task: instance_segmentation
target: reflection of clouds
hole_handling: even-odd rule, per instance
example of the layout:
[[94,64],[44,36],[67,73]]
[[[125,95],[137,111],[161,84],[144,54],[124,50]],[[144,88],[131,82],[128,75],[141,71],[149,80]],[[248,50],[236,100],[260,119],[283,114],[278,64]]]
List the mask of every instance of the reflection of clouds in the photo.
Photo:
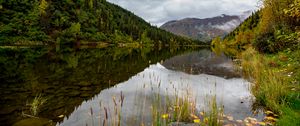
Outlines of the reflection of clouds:
[[212,17],[223,14],[233,14],[238,15],[242,13],[243,11],[252,10],[256,9],[256,6],[259,0],[107,0],[113,3],[117,4],[133,12],[144,19],[152,24],[159,26],[168,21],[172,20],[176,20],[188,17],[203,18]]
[[[242,119],[251,115],[251,106],[252,102],[251,100],[252,96],[249,90],[250,83],[242,79],[224,79],[219,77],[202,74],[200,75],[190,75],[180,72],[171,71],[167,69],[160,64],[152,65],[151,66],[127,81],[119,84],[114,87],[101,91],[98,95],[86,102],[84,102],[72,113],[68,119],[66,117],[60,126],[79,126],[87,124],[91,126],[94,120],[94,124],[103,124],[98,120],[102,120],[105,116],[103,106],[107,107],[109,111],[109,117],[114,118],[114,107],[113,96],[117,102],[120,100],[120,92],[125,95],[124,105],[122,109],[122,125],[135,125],[126,123],[132,119],[136,119],[140,122],[143,118],[144,123],[151,122],[152,113],[151,106],[158,102],[154,100],[157,93],[161,95],[162,102],[166,102],[164,100],[168,95],[170,98],[174,97],[175,93],[181,98],[185,97],[187,93],[191,94],[191,98],[196,100],[196,106],[198,110],[207,109],[208,105],[207,101],[210,101],[212,96],[216,94],[217,102],[225,106],[225,114],[229,113],[237,119]],[[95,116],[93,121],[92,117],[87,115],[92,109]],[[108,120],[108,122],[113,123],[113,118],[112,120]],[[102,107],[98,104],[101,100]],[[240,99],[242,98],[250,98],[248,99]],[[241,104],[241,100],[243,100],[243,104]]]

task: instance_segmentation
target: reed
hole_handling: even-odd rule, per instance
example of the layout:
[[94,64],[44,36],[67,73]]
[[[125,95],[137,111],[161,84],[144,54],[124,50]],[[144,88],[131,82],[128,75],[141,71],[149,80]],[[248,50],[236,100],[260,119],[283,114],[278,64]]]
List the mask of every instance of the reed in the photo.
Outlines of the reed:
[[223,110],[222,106],[221,109],[217,104],[216,96],[213,96],[210,102],[210,107],[208,117],[203,116],[205,117],[203,118],[208,118],[207,124],[210,126],[222,126],[223,124],[222,119],[223,121]]

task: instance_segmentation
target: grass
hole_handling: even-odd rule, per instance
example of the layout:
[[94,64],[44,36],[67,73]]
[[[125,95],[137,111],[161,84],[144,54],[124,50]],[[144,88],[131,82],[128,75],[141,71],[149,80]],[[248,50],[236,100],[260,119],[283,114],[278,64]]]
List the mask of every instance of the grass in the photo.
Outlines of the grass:
[[294,112],[296,111],[290,108],[286,107],[282,109],[283,114],[282,115],[279,120],[278,120],[276,124],[279,126],[299,126],[300,124],[300,120],[299,122],[300,116],[299,112]]
[[184,98],[180,98],[177,94],[174,98],[170,98],[169,96],[163,97],[163,95],[157,94],[154,98],[152,102],[153,103],[151,109],[152,107],[152,124],[155,126],[167,125],[168,124],[174,122],[193,122],[193,118],[190,116],[195,114],[196,108],[195,104],[195,100],[192,99],[188,97],[188,95],[187,94]]
[[220,120],[223,120],[223,108],[219,108],[217,104],[216,97],[217,96],[214,96],[211,101],[210,104],[210,112],[208,118],[208,122],[207,122],[209,126],[222,126],[223,124],[224,123]]
[[299,91],[299,63],[300,55],[299,51],[291,51],[288,49],[284,51],[277,54],[270,55],[266,55],[260,54],[252,48],[249,48],[241,54],[240,57],[242,61],[241,65],[243,69],[244,76],[250,80],[253,84],[252,88],[252,92],[256,97],[257,102],[262,106],[264,106],[266,110],[270,110],[280,115],[280,117],[276,124],[279,125],[286,125],[295,126],[299,125],[299,118],[300,120],[299,112],[300,108]]
[[[217,103],[216,96],[209,98],[209,101],[203,101],[208,103],[209,107],[208,108],[205,112],[201,112],[196,109],[196,101],[191,94],[186,94],[183,98],[179,98],[177,94],[174,98],[166,97],[164,98],[168,101],[167,102],[166,106],[163,106],[162,102],[161,102],[163,98],[160,94],[156,94],[154,99],[152,109],[152,125],[155,126],[166,126],[171,124],[178,125],[181,123],[193,124],[201,126],[219,126],[223,125],[223,109],[218,106]],[[167,108],[166,110],[162,108]]]
[[[108,122],[109,118],[112,119],[112,124],[109,124],[115,126],[119,126],[121,125],[122,117],[122,109],[124,102],[125,97],[123,93],[124,92],[120,92],[119,98],[117,98],[114,96],[112,97],[113,105],[113,109],[112,113],[109,112],[111,112],[107,107],[103,106],[102,107],[102,103],[100,100],[99,105],[100,109],[101,108],[103,107],[104,113],[104,117],[103,121],[99,116],[100,121],[99,119],[99,125],[105,126],[109,125]],[[92,121],[92,126],[94,126],[95,125],[94,120],[94,113],[92,108],[90,108],[90,113]],[[100,123],[101,121],[103,122],[101,123]]]
[[40,108],[47,100],[46,98],[43,98],[41,94],[37,95],[36,95],[32,102],[29,104],[28,104],[30,107],[30,112],[32,116],[37,116],[39,112]]

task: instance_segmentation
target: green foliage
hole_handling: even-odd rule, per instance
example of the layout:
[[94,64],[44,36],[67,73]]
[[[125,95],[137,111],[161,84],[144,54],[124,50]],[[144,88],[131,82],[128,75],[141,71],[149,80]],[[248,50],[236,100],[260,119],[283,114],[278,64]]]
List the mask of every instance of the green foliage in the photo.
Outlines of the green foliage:
[[195,41],[182,37],[177,36],[153,26],[152,26],[139,17],[128,11],[118,6],[103,0],[79,0],[75,1],[71,0],[24,0],[20,1],[14,0],[2,0],[0,3],[0,44],[4,45],[7,44],[15,44],[21,41],[40,41],[54,44],[58,37],[65,43],[71,43],[83,41],[94,42],[116,43],[120,42],[125,43],[139,42],[144,43],[159,44],[161,43],[168,44],[171,39],[177,44],[191,44]]
[[70,32],[74,34],[79,34],[80,33],[81,25],[80,23],[72,23],[70,28],[69,29]]
[[256,40],[253,42],[253,46],[260,52],[267,52],[269,53],[275,51],[273,50],[275,49],[270,46],[274,40],[274,38],[272,34],[270,33],[268,34],[264,34],[257,36]]
[[256,96],[256,100],[260,105],[277,113],[281,116],[276,124],[277,125],[299,125],[299,111],[300,107],[299,80],[299,75],[300,71],[299,66],[299,50],[295,50],[287,49],[276,54],[272,54],[264,55],[260,54],[256,51],[250,48],[242,53],[242,63],[244,75],[251,78],[254,82],[252,89],[253,94]]
[[248,30],[253,30],[257,27],[261,17],[261,10],[258,11],[254,13],[251,13],[253,14],[249,17],[241,24],[233,31],[227,35],[226,34],[225,39],[230,40],[234,39],[236,35],[237,36],[240,32],[250,31]]
[[264,107],[278,113],[280,117],[276,125],[299,125],[299,110],[300,106],[299,91],[299,77],[300,73],[299,64],[300,50],[299,46],[300,41],[299,20],[298,13],[299,9],[299,0],[263,0],[263,8],[250,17],[223,40],[220,47],[225,48],[225,50],[233,48],[243,51],[240,47],[245,48],[245,52],[235,54],[237,55],[241,54],[240,57],[242,61],[243,72],[245,77],[249,77],[253,82],[252,92],[255,96],[258,103]]
[[235,48],[239,50],[246,48],[252,45],[254,48],[260,52],[267,53],[276,53],[283,50],[287,48],[295,48],[299,41],[300,34],[299,29],[299,22],[297,16],[299,6],[297,6],[300,0],[263,0],[264,8],[255,13],[246,20],[241,25],[228,35],[224,39],[223,45],[228,48]]
[[292,110],[289,108],[283,108],[283,116],[277,121],[277,125],[280,126],[299,126],[300,124],[300,117],[299,113],[297,113],[293,110]]
[[148,44],[152,43],[151,38],[150,40],[147,36],[147,32],[146,31],[144,32],[143,33],[141,37],[141,42],[144,44]]
[[[299,118],[300,120],[300,100],[299,96],[300,68],[299,63],[300,65],[300,24],[299,20],[300,4],[300,0],[263,0],[263,8],[250,17],[222,41],[221,46],[225,46],[225,51],[233,47],[238,48],[241,44],[247,50],[241,53],[243,71],[244,75],[252,80],[254,84],[252,88],[252,91],[256,98],[256,101],[262,106],[275,112],[280,115],[279,119],[276,125],[282,126],[289,125],[293,126],[300,125]],[[247,40],[245,33],[255,36]],[[244,45],[244,43],[248,43],[248,45]]]

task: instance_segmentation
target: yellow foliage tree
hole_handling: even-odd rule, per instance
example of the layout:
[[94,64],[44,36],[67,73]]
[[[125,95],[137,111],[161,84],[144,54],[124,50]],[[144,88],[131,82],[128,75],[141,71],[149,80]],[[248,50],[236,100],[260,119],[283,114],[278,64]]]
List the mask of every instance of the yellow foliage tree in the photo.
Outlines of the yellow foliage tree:
[[47,10],[48,4],[46,0],[40,0],[39,8],[40,14],[41,15],[45,15],[46,14],[46,10],[45,12],[46,8]]
[[211,48],[213,52],[217,54],[218,55],[220,55],[223,49],[224,45],[220,45],[223,43],[221,43],[222,41],[220,37],[217,37],[213,39],[211,43],[212,47],[211,45],[212,48]]
[[[264,33],[269,32],[274,30],[276,26],[276,24],[286,24],[289,22],[290,18],[289,16],[285,15],[285,9],[290,7],[294,0],[263,0],[262,18],[259,27],[260,32]],[[300,0],[296,0],[294,1],[298,1]]]
[[298,22],[300,19],[300,0],[294,0],[293,4],[290,4],[289,8],[288,8],[284,10],[285,14],[288,14],[289,16],[295,18]]

